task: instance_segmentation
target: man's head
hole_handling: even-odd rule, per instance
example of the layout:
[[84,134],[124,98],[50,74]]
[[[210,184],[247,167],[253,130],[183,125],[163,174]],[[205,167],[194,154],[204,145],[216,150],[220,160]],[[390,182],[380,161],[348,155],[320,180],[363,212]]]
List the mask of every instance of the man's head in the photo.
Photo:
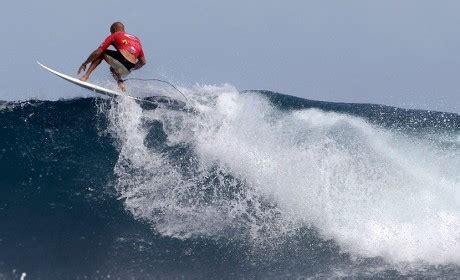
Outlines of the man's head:
[[124,26],[122,22],[116,22],[111,25],[110,30],[111,34],[112,34],[116,32],[123,31],[124,33]]

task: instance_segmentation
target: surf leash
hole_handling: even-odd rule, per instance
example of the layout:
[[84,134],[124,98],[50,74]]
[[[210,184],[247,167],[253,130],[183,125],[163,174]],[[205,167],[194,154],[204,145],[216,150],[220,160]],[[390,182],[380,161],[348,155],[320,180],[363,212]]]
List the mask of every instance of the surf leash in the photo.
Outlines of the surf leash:
[[150,79],[132,78],[128,78],[126,79],[122,79],[123,83],[125,81],[131,80],[136,81],[156,81],[164,83],[169,85],[182,95],[187,101],[188,99],[185,95],[185,94],[181,92],[178,88],[169,82],[167,81],[153,78],[151,79]]

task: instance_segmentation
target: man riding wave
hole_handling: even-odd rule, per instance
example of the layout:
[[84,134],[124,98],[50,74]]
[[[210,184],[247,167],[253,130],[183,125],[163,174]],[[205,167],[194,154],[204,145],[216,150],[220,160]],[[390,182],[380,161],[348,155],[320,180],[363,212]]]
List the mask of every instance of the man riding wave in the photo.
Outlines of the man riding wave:
[[[86,70],[86,66],[89,62],[91,64],[86,72],[80,79],[82,81],[87,81],[89,77],[96,67],[104,60],[111,66],[110,71],[117,82],[120,89],[125,93],[126,89],[122,79],[126,76],[133,70],[137,70],[146,64],[146,61],[140,40],[136,36],[126,33],[123,23],[119,22],[116,22],[111,25],[110,29],[111,35],[107,37],[101,45],[94,51],[93,51],[80,67],[77,74]],[[112,44],[116,50],[110,50],[107,48]]]

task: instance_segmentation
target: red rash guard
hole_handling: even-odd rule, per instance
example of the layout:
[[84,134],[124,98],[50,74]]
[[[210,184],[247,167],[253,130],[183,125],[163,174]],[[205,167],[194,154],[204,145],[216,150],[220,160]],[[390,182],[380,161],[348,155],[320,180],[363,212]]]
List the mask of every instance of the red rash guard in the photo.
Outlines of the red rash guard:
[[126,50],[137,58],[139,57],[143,57],[144,55],[142,48],[141,41],[135,36],[121,31],[112,34],[106,38],[99,48],[105,51],[112,44],[118,51],[122,50]]

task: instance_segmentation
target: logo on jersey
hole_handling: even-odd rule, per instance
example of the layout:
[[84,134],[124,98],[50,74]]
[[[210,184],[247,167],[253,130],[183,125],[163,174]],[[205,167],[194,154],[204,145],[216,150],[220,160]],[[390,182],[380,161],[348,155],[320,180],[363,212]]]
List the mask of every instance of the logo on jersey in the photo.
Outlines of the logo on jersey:
[[132,46],[129,47],[129,51],[131,54],[135,54],[136,50],[136,48]]
[[129,38],[134,40],[138,40],[136,36],[129,34],[125,33],[124,35]]
[[124,39],[123,38],[122,42],[125,46],[126,45],[128,44],[128,40]]

